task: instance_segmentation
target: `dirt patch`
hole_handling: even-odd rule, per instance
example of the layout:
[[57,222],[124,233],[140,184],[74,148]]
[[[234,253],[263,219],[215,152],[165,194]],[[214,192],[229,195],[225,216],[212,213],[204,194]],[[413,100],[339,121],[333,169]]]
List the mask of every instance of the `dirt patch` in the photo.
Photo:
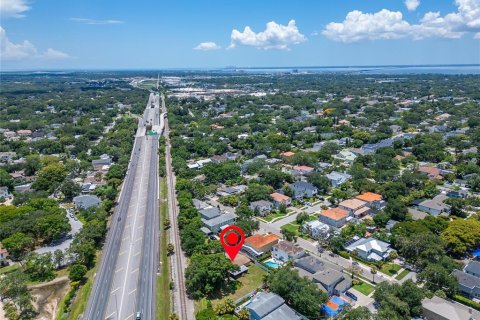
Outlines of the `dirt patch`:
[[55,279],[47,283],[37,284],[39,285],[30,286],[31,292],[35,299],[34,304],[36,309],[39,314],[37,318],[39,320],[54,320],[57,312],[60,301],[67,293],[70,289],[68,277],[64,276]]

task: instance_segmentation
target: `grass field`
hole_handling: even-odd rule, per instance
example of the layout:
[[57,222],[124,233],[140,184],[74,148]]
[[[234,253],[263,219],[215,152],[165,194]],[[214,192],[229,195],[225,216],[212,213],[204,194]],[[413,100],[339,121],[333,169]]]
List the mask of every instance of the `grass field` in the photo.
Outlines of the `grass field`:
[[298,237],[299,233],[298,229],[299,225],[293,222],[288,224],[287,224],[281,227],[282,230],[287,230],[292,232],[293,234],[294,232]]
[[367,296],[376,289],[375,288],[375,287],[365,282],[363,282],[360,284],[354,285],[353,288],[354,289],[362,293]]
[[390,276],[394,276],[401,268],[399,265],[392,263],[386,263],[381,267],[380,272]]
[[395,279],[400,280],[401,280],[410,273],[410,271],[406,269],[404,269],[401,273],[396,276]]
[[264,217],[262,217],[262,219],[268,222],[270,222],[274,219],[284,217],[288,215],[288,213],[286,214],[284,214],[277,212],[273,213],[271,213]]
[[166,247],[168,242],[168,234],[164,227],[165,220],[168,216],[167,189],[166,180],[162,178],[161,189],[160,223],[160,260],[161,258],[160,274],[157,278],[157,288],[156,301],[157,319],[168,319],[170,312],[170,284],[169,267]]
[[[262,285],[264,276],[267,272],[262,269],[256,265],[251,264],[247,273],[243,275],[238,279],[240,283],[236,291],[235,292],[221,297],[210,297],[213,306],[226,299],[229,298],[235,301],[238,299],[260,287]],[[195,301],[195,311],[197,312],[207,307],[207,298],[203,298]]]
[[11,264],[11,265],[4,267],[0,268],[0,274],[4,274],[15,271],[16,270],[20,268],[20,265],[18,264]]

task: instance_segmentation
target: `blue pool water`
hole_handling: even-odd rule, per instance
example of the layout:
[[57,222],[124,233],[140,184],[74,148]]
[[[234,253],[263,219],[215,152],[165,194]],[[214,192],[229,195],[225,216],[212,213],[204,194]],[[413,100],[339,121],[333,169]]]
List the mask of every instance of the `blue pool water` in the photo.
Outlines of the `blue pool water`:
[[480,248],[476,249],[473,253],[473,256],[476,257],[480,257]]
[[266,264],[267,266],[275,269],[280,267],[281,266],[277,263],[273,261],[269,261],[271,260],[264,262],[265,266]]

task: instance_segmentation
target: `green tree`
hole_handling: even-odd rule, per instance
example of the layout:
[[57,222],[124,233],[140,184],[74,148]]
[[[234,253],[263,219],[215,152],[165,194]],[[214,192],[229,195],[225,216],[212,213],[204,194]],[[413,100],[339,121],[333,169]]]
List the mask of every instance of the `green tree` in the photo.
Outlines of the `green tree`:
[[26,260],[24,264],[24,269],[25,273],[29,276],[30,280],[35,281],[46,281],[51,280],[55,278],[54,269],[54,264],[52,260],[52,253],[38,254],[33,252],[27,255]]
[[15,260],[21,260],[28,250],[32,249],[34,245],[34,241],[32,237],[21,232],[17,232],[9,237],[2,240],[3,247],[9,252],[9,255]]
[[451,273],[452,270],[446,268],[440,264],[435,263],[427,265],[423,271],[419,273],[418,278],[419,281],[424,283],[424,288],[425,288],[433,292],[440,290],[446,293],[451,298],[456,294],[458,285],[458,281]]
[[82,281],[88,270],[86,266],[81,264],[74,264],[70,266],[69,271],[69,279],[72,281]]
[[327,295],[323,292],[312,282],[309,279],[301,277],[296,270],[289,266],[285,266],[270,273],[267,277],[266,281],[270,291],[278,294],[293,308],[307,317],[317,319],[320,315],[320,308],[323,303],[327,301]]
[[341,318],[341,319],[352,320],[370,320],[374,319],[372,314],[367,307],[362,306],[357,308],[348,310]]
[[218,254],[204,255],[193,255],[190,261],[190,263],[185,272],[185,275],[187,291],[195,298],[199,298],[210,294],[221,289],[225,284],[229,272],[238,271],[239,267],[235,265],[222,253]]
[[26,157],[24,166],[25,170],[25,175],[30,176],[34,175],[37,171],[41,169],[42,165],[40,160],[40,156],[37,154],[27,155]]
[[409,279],[402,284],[390,284],[387,282],[382,282],[378,284],[374,293],[373,297],[380,305],[380,310],[389,310],[394,318],[403,319],[411,319],[411,317],[419,317],[422,313],[422,306],[421,302],[425,295],[423,289],[419,288],[414,282]]
[[13,180],[12,178],[5,169],[1,168],[0,169],[0,186],[4,186],[9,188],[10,191],[12,191],[13,187]]
[[307,180],[316,187],[317,187],[319,194],[323,194],[327,193],[330,188],[330,180],[322,174],[319,172],[312,172],[312,173],[308,175]]
[[18,315],[18,318],[14,318],[12,319],[26,320],[35,319],[36,313],[32,303],[33,299],[29,290],[26,284],[28,279],[24,273],[20,271],[16,271],[5,274],[3,277],[0,277],[0,296],[5,300],[10,301],[5,304],[5,310],[7,315],[14,316]]
[[451,252],[454,256],[463,256],[469,252],[480,246],[480,220],[471,219],[465,220],[461,219],[457,219],[449,222],[448,226],[442,233],[442,238],[445,242],[447,246],[447,250]]
[[70,201],[71,200],[80,193],[81,189],[81,187],[71,179],[66,179],[62,184],[60,189],[64,196],[66,200]]
[[47,190],[51,192],[55,190],[65,178],[67,173],[64,165],[60,163],[52,163],[43,168],[38,172],[37,176],[37,180],[34,182],[33,187],[36,190]]

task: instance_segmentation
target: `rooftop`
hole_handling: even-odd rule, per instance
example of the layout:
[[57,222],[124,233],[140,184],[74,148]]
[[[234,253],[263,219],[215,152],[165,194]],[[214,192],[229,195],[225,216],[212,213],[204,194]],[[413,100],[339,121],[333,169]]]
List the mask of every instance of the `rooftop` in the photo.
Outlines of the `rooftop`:
[[292,243],[293,242],[285,241],[286,240],[278,242],[276,245],[273,246],[275,247],[279,250],[281,250],[288,253],[290,255],[296,255],[304,251],[302,248],[297,245]]
[[339,206],[341,206],[354,210],[359,208],[365,205],[366,203],[367,202],[357,199],[348,199],[339,203]]
[[255,234],[245,239],[245,243],[250,246],[252,246],[255,248],[260,248],[272,243],[276,243],[280,239],[277,235],[273,234],[267,234],[263,235],[259,234]]
[[454,302],[434,296],[430,299],[427,298],[422,301],[422,305],[424,310],[424,316],[426,311],[440,316],[437,319],[461,320],[470,319],[480,319],[480,312],[468,307],[458,303]]
[[290,157],[295,155],[295,153],[290,151],[286,151],[288,152],[284,152],[280,153],[280,155],[286,157]]
[[278,193],[275,192],[270,195],[272,199],[278,202],[281,202],[286,201],[290,199],[291,198],[287,196],[282,194]]
[[332,209],[328,209],[322,212],[321,215],[329,218],[335,220],[339,220],[344,219],[348,217],[348,213],[346,210],[339,208],[330,208]]
[[379,201],[382,200],[382,196],[379,194],[371,192],[366,192],[356,196],[357,199],[367,202]]

